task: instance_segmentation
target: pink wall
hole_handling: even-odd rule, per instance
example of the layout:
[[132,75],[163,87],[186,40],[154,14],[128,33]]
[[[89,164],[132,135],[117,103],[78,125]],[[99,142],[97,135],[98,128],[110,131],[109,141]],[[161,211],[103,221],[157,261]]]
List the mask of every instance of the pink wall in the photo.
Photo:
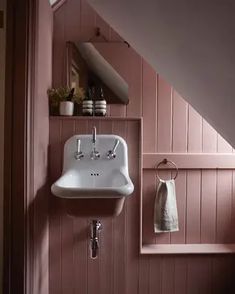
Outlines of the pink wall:
[[35,273],[31,282],[31,293],[47,294],[49,289],[48,283],[49,271],[48,273],[49,247],[49,236],[48,213],[48,200],[47,196],[48,192],[47,186],[48,168],[48,155],[49,133],[49,126],[48,99],[46,94],[47,90],[52,85],[52,52],[53,18],[52,10],[48,0],[37,1],[36,20],[38,23],[38,31],[35,32],[36,43],[35,50],[35,79],[32,84],[33,89],[35,96],[33,108],[34,118],[32,124],[34,131],[33,162],[34,166],[34,174],[30,176],[33,183],[33,200],[30,204],[30,208],[29,213],[33,213],[32,236],[34,243],[32,246],[34,255],[32,272]]
[[139,52],[153,67],[157,71],[169,81],[185,99],[217,129],[235,147],[235,139],[233,127],[234,123],[234,86],[235,78],[233,73],[235,64],[232,58],[235,47],[235,42],[233,37],[235,33],[235,24],[233,12],[235,8],[234,3],[229,0],[223,1],[223,5],[218,1],[209,0],[195,3],[187,0],[170,1],[148,0],[147,5],[145,1],[125,0],[87,0],[107,22]]
[[[138,233],[139,229],[138,220],[138,207],[140,191],[139,188],[139,156],[140,152],[138,143],[140,139],[140,123],[139,119],[114,119],[110,120],[104,119],[89,119],[89,120],[69,118],[59,118],[57,117],[50,120],[50,183],[52,183],[61,175],[63,145],[68,138],[75,134],[85,134],[90,133],[93,126],[96,125],[98,133],[113,133],[122,136],[127,142],[129,149],[130,176],[135,186],[135,190],[132,196],[127,200],[123,211],[120,216],[113,218],[101,219],[103,226],[100,242],[100,247],[99,258],[95,260],[91,260],[89,256],[90,234],[89,227],[91,219],[79,218],[72,218],[67,215],[65,202],[53,196],[50,196],[50,293],[93,293],[112,293],[114,288],[114,293],[125,293],[126,288],[128,293],[135,293],[128,290],[134,286],[128,279],[134,279],[138,269],[135,265],[139,262],[135,258],[138,254]],[[77,205],[73,203],[70,205]]]
[[[65,213],[63,206],[51,198],[50,215],[50,294],[65,293],[135,294],[156,293],[170,294],[175,293],[184,294],[233,293],[234,257],[230,255],[162,256],[139,256],[139,197],[132,197],[119,218],[105,220],[105,228],[102,234],[101,253],[99,259],[94,262],[89,259],[88,252],[89,235],[87,229],[90,220],[81,218],[71,219]],[[143,145],[145,153],[198,152],[233,152],[232,147],[222,139],[193,108],[188,105],[134,50],[130,49],[128,63],[124,59],[123,73],[127,78],[130,91],[130,105],[110,105],[109,115],[114,116],[128,117],[132,116],[143,117]],[[234,203],[234,176],[233,171],[211,171],[207,172],[195,171],[181,171],[177,183],[177,194],[179,198],[180,221],[182,229],[176,234],[164,234],[157,239],[150,229],[150,225],[155,181],[152,171],[144,171],[144,242],[148,244],[157,243],[174,243],[215,242],[231,242],[233,237],[231,227],[234,217],[233,207]],[[58,85],[64,82],[64,57],[66,41],[85,41],[92,38],[95,26],[101,27],[102,31],[109,40],[119,39],[116,33],[87,5],[85,0],[69,0],[54,13],[53,84]],[[53,177],[59,176],[61,165],[61,142],[77,130],[83,132],[88,130],[89,121],[85,129],[73,120],[58,120],[52,119],[50,123],[50,138],[59,149],[58,156],[54,152],[54,165],[57,172]],[[111,125],[107,122],[105,128],[111,131]]]

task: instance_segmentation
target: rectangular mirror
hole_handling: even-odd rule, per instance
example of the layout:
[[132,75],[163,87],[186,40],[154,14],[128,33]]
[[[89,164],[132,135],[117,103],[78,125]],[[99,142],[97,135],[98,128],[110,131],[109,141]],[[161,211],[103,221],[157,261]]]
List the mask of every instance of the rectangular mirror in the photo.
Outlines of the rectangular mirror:
[[128,104],[129,100],[128,93],[128,84],[125,79],[124,71],[120,65],[122,64],[121,59],[129,48],[125,43],[92,42],[80,42],[76,44],[72,42],[66,42],[66,69],[67,85],[76,89],[81,86],[86,92],[89,88],[93,87],[98,90],[102,86],[105,100],[110,104]]

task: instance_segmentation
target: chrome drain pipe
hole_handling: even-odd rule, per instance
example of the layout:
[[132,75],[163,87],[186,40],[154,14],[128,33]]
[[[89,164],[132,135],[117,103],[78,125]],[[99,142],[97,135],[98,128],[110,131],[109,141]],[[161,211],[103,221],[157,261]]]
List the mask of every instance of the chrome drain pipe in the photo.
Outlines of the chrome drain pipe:
[[99,232],[101,231],[102,227],[102,225],[100,221],[98,220],[92,220],[91,225],[91,238],[90,242],[91,242],[90,246],[91,252],[91,258],[93,259],[97,258],[98,254],[99,244]]

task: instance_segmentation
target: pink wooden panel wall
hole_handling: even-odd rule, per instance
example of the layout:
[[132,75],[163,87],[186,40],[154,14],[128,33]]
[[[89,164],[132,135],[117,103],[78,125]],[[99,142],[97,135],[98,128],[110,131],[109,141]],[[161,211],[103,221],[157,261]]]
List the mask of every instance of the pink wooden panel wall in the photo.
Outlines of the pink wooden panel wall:
[[[97,293],[97,288],[102,293],[112,293],[115,288],[115,293],[124,293],[124,287],[138,287],[138,260],[134,257],[138,255],[139,248],[138,243],[139,227],[138,223],[139,215],[138,207],[140,191],[139,188],[139,161],[140,147],[138,143],[140,140],[140,130],[141,122],[139,119],[127,120],[129,119],[121,120],[91,119],[87,120],[81,119],[69,119],[51,118],[50,123],[50,184],[54,182],[59,176],[61,172],[63,147],[66,140],[71,136],[75,134],[91,133],[92,128],[95,124],[98,133],[112,133],[117,134],[126,139],[128,146],[130,170],[130,176],[133,181],[135,188],[133,195],[127,200],[122,214],[114,219],[108,218],[101,219],[103,227],[101,235],[99,259],[93,260],[89,259],[89,253],[90,237],[89,226],[91,219],[77,218],[73,218],[67,215],[63,201],[53,196],[50,196],[50,293],[70,293]],[[123,281],[127,279],[132,282],[124,284]],[[131,289],[128,293],[132,293]]]
[[31,108],[33,120],[32,125],[34,138],[33,139],[33,152],[31,157],[33,168],[33,172],[30,176],[32,180],[32,197],[31,201],[27,203],[30,219],[30,240],[34,243],[29,245],[28,252],[33,255],[27,258],[30,263],[28,267],[30,279],[30,293],[45,294],[49,294],[49,227],[48,204],[48,184],[47,180],[48,172],[48,155],[49,133],[48,104],[48,100],[45,94],[47,90],[52,85],[52,50],[53,28],[53,15],[50,4],[47,0],[38,1],[35,16],[38,21],[37,30],[35,30],[35,57],[35,71],[34,80],[32,77],[32,91],[34,91],[34,102]]
[[[119,218],[105,220],[104,226],[108,228],[102,232],[100,259],[93,261],[88,258],[88,237],[87,232],[88,220],[83,218],[73,219],[66,216],[63,205],[52,199],[50,209],[50,294],[64,293],[135,294],[192,294],[196,293],[205,294],[211,293],[215,294],[234,293],[235,286],[233,281],[235,259],[233,255],[181,256],[139,256],[139,199],[136,195],[129,201]],[[155,72],[134,50],[130,48],[130,60],[123,60],[123,73],[128,79],[130,99],[130,105],[110,105],[109,115],[124,117],[132,116],[143,117],[143,147],[145,153],[163,152],[202,153],[233,152],[232,148],[225,142],[207,122],[178,95],[174,89],[160,77]],[[148,244],[218,242],[233,242],[234,231],[231,225],[234,221],[234,171],[180,171],[176,184],[181,231],[173,234],[165,234],[157,238],[152,231],[152,210],[156,182],[153,171],[147,169],[144,173],[143,202],[144,206],[143,225],[143,241]],[[101,27],[102,33],[110,40],[119,40],[120,38],[87,4],[85,0],[67,0],[63,6],[54,13],[54,54],[53,71],[54,85],[59,85],[64,82],[64,50],[66,41],[88,41],[93,35],[95,26]],[[52,119],[50,123],[50,140],[57,148],[50,160],[50,166],[53,171],[52,181],[59,176],[61,165],[62,142],[74,132],[84,133],[92,126],[88,120],[84,126],[71,120],[60,121]],[[111,125],[105,121],[98,127],[125,136],[132,135],[132,127],[121,122]],[[170,172],[162,171],[162,176],[170,177]],[[131,167],[135,165],[132,160]]]

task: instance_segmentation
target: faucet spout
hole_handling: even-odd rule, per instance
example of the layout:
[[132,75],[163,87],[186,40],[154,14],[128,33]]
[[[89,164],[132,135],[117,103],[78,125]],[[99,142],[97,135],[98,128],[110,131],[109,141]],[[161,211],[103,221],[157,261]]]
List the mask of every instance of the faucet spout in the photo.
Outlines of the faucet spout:
[[91,158],[92,160],[96,160],[100,158],[100,154],[96,149],[96,127],[94,126],[92,130],[92,144],[93,146],[91,154]]
[[92,143],[95,144],[96,142],[96,136],[97,130],[96,132],[96,128],[94,125],[92,132]]

